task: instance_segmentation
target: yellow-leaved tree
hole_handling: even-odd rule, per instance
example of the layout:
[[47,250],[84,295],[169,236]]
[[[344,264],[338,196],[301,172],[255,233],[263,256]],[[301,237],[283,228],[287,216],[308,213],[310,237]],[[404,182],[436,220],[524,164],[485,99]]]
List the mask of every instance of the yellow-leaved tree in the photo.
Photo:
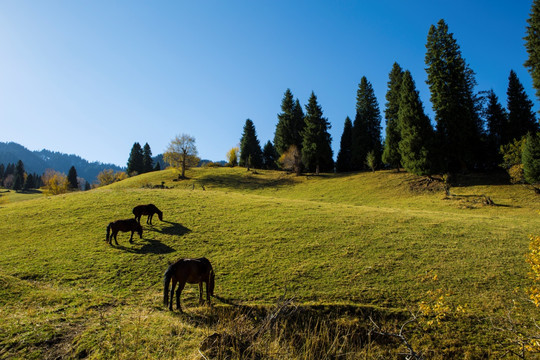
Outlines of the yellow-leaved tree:
[[51,169],[47,169],[43,175],[42,178],[46,194],[55,195],[64,193],[68,192],[68,180],[66,175]]

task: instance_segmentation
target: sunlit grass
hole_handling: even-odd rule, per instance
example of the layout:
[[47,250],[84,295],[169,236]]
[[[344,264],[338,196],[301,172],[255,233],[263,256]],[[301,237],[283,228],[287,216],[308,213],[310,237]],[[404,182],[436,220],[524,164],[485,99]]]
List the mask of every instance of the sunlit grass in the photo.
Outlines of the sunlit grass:
[[[503,185],[473,185],[452,187],[453,196],[446,200],[441,192],[411,192],[410,185],[416,178],[405,173],[383,172],[298,177],[280,172],[264,171],[248,172],[243,168],[196,169],[189,170],[187,180],[175,181],[176,175],[169,170],[141,175],[96,190],[5,203],[0,206],[0,282],[7,284],[0,292],[0,311],[15,316],[0,316],[0,356],[41,357],[47,351],[61,356],[63,351],[98,358],[123,357],[196,358],[199,343],[216,329],[215,313],[197,305],[198,288],[188,284],[182,296],[186,315],[171,314],[162,305],[162,276],[169,263],[179,258],[205,256],[212,261],[216,274],[216,310],[237,306],[271,306],[287,291],[301,306],[373,306],[380,309],[406,309],[424,300],[428,291],[438,289],[448,292],[450,303],[466,305],[471,317],[483,317],[503,311],[515,297],[513,289],[527,285],[527,268],[524,259],[530,234],[538,231],[540,222],[538,197],[526,187]],[[153,203],[164,212],[164,222],[154,218],[154,226],[145,225],[143,237],[129,244],[126,232],[118,234],[119,247],[111,247],[105,241],[105,228],[111,220],[131,217],[134,205]],[[498,206],[482,206],[481,196],[490,196]],[[464,341],[484,341],[479,334],[469,333]]]

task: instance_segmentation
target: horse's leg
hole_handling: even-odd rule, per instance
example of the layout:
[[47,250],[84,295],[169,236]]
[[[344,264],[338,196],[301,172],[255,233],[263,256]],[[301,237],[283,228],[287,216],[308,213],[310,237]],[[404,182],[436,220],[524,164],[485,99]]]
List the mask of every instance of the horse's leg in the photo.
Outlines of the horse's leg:
[[204,304],[203,295],[203,282],[201,282],[203,281],[199,282],[199,305],[203,305]]
[[113,230],[113,234],[116,245],[119,245],[117,241],[117,238],[118,230]]
[[210,281],[209,279],[206,283],[206,289],[208,305],[211,306],[212,306],[211,303],[211,299],[209,289],[209,285]]
[[181,293],[185,285],[185,281],[179,281],[178,286],[178,288],[176,292],[176,297],[177,307],[180,312],[183,312],[181,307],[180,300]]
[[133,243],[133,239],[134,229],[133,231],[132,229],[130,238],[129,242],[132,243]]
[[172,281],[170,293],[169,311],[173,311],[173,307],[174,295],[176,284],[177,282],[175,278],[173,276]]
[[149,216],[148,214],[147,223],[148,224],[152,225],[152,218],[153,214],[150,214]]

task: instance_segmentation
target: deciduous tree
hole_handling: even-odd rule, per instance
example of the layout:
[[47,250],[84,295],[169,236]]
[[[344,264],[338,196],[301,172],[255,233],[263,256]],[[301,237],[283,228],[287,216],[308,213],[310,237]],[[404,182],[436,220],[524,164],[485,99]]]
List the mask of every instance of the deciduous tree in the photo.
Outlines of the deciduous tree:
[[298,177],[301,173],[302,169],[302,155],[300,151],[296,145],[291,145],[288,150],[283,153],[278,160],[282,168],[286,170],[294,172]]
[[233,147],[227,152],[226,156],[228,161],[228,165],[232,167],[237,166],[238,164],[239,150],[240,152],[239,147]]
[[186,134],[181,134],[172,139],[169,144],[166,151],[163,155],[164,160],[172,167],[180,171],[179,178],[185,178],[185,170],[192,166],[196,166],[199,161],[197,149],[195,143],[195,138]]

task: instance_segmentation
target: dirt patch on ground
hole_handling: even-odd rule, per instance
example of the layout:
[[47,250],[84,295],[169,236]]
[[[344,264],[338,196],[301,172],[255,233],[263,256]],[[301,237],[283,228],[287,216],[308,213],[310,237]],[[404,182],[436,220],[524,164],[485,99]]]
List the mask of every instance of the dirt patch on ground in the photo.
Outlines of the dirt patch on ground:
[[433,177],[418,177],[408,181],[408,186],[410,191],[415,193],[430,192],[430,193],[437,192],[445,192],[445,185],[442,179],[437,178]]

